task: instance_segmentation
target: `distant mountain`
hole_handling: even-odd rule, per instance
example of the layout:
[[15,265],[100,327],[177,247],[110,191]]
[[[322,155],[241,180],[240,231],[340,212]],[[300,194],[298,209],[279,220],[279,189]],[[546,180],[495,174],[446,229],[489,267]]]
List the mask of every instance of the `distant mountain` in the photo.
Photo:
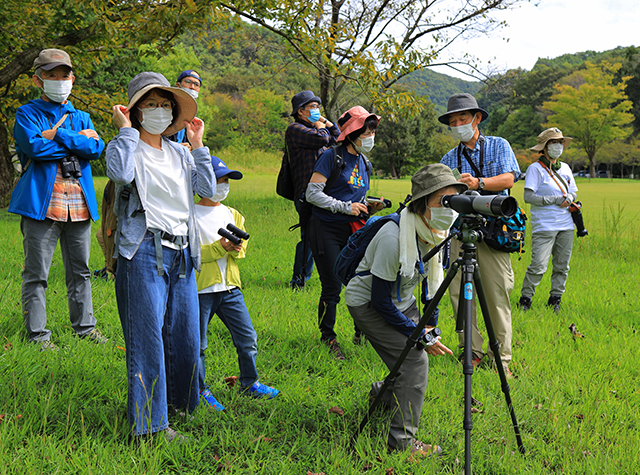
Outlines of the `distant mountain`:
[[454,94],[461,93],[466,93],[475,94],[483,84],[478,81],[467,81],[430,70],[429,68],[423,70],[415,71],[398,82],[408,85],[415,92],[420,95],[427,95],[435,106],[437,111],[445,112],[449,97]]

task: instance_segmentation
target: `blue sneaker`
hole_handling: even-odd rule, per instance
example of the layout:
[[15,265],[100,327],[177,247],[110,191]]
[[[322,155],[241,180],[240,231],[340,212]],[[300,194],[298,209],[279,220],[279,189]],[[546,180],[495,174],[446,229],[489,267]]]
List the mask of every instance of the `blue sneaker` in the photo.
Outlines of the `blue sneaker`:
[[256,381],[251,387],[241,390],[242,395],[250,396],[254,398],[260,398],[273,399],[278,395],[280,391],[272,387],[263,384],[258,381]]
[[209,389],[205,389],[200,391],[200,395],[205,404],[206,404],[211,408],[218,411],[224,411],[225,407],[220,404],[215,398]]

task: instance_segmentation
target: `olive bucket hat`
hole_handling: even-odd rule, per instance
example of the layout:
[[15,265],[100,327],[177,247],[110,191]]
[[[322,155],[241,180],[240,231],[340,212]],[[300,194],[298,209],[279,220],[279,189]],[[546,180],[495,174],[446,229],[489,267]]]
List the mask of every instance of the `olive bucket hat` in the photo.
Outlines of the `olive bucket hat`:
[[467,185],[461,182],[457,181],[450,168],[444,164],[436,163],[434,164],[429,164],[423,167],[414,174],[411,179],[412,186],[411,191],[413,201],[433,193],[443,188],[450,186],[456,187],[461,194],[468,189]]
[[192,122],[197,112],[197,103],[188,93],[180,88],[171,86],[165,76],[159,73],[151,72],[142,72],[135,76],[128,84],[128,96],[129,102],[126,109],[131,110],[136,104],[146,93],[155,88],[167,91],[172,94],[177,105],[178,113],[171,124],[162,134],[164,136],[172,135],[185,128],[184,121]]

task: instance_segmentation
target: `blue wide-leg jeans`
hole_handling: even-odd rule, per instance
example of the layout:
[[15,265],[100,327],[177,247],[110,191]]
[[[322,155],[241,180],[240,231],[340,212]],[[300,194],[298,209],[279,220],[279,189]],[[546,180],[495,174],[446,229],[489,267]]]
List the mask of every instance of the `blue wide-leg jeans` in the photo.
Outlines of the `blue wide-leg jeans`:
[[[160,431],[168,427],[168,405],[193,411],[199,403],[198,379],[199,335],[199,313],[197,287],[189,249],[177,250],[162,247],[164,276],[158,275],[156,256],[153,235],[147,232],[135,256],[130,260],[119,255],[116,273],[116,293],[118,308],[126,346],[126,355],[128,390],[128,416],[133,436]],[[179,278],[181,259],[186,260],[186,274],[185,278]]]

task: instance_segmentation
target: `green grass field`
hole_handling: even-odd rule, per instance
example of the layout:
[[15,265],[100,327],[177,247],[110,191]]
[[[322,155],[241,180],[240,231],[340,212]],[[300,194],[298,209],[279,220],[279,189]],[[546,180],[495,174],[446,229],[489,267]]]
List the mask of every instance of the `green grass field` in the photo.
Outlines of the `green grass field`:
[[[316,322],[320,283],[315,273],[305,291],[293,293],[288,287],[297,235],[286,230],[296,220],[292,204],[274,194],[278,157],[250,155],[229,151],[219,153],[229,165],[245,171],[245,179],[232,183],[228,204],[245,214],[251,238],[247,257],[241,264],[245,298],[259,337],[258,367],[262,381],[281,389],[281,396],[271,401],[244,400],[224,384],[224,377],[238,375],[236,354],[223,323],[211,321],[206,372],[214,394],[227,408],[226,414],[199,408],[191,417],[171,415],[171,425],[191,439],[185,444],[167,444],[159,438],[130,443],[126,412],[125,355],[112,282],[93,281],[94,305],[99,327],[113,342],[100,347],[73,337],[68,318],[62,262],[58,251],[50,272],[48,293],[49,326],[60,353],[43,352],[26,342],[20,300],[22,253],[19,217],[0,210],[0,271],[3,277],[0,283],[0,474],[54,473],[59,474],[229,474],[383,474],[462,473],[464,468],[463,393],[462,367],[455,357],[432,357],[419,438],[444,447],[443,458],[412,463],[405,453],[387,454],[384,415],[377,412],[351,452],[348,441],[368,407],[369,384],[386,376],[387,370],[370,346],[352,346],[352,322],[343,303],[338,309],[337,330],[348,360],[335,362],[320,342]],[[578,179],[589,236],[576,241],[562,311],[558,316],[544,306],[550,285],[548,274],[540,285],[531,311],[525,313],[513,308],[514,354],[511,394],[528,454],[520,456],[496,372],[482,368],[473,374],[473,396],[484,404],[473,417],[472,468],[477,474],[640,474],[640,382],[638,329],[640,181]],[[371,193],[392,199],[395,207],[410,191],[410,180],[374,180]],[[441,305],[441,326],[446,344],[453,349],[457,343],[453,313],[447,297]],[[512,257],[516,280],[511,302],[516,303],[530,254]],[[99,247],[94,240],[90,265],[96,270],[103,265]],[[568,328],[572,322],[585,337],[574,340]],[[523,188],[518,182],[513,195],[521,201]],[[96,178],[96,189],[101,190],[107,179]],[[343,416],[328,411],[336,406],[345,411]]]

